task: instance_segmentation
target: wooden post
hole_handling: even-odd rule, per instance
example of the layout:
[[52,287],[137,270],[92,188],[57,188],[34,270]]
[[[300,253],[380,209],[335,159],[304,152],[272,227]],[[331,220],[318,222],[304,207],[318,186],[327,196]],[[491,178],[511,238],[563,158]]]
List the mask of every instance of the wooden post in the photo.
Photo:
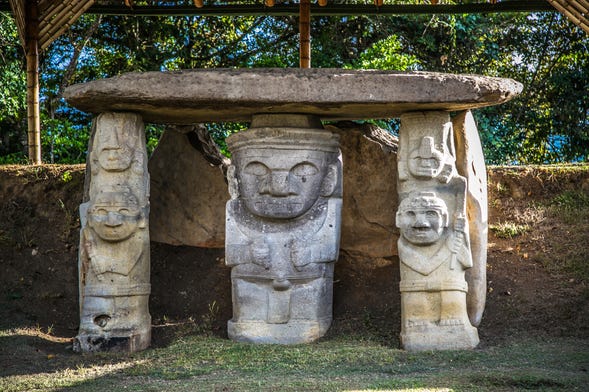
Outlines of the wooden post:
[[25,48],[26,52],[27,74],[27,110],[28,132],[28,148],[29,162],[33,164],[41,164],[40,120],[39,95],[39,19],[38,0],[26,0],[25,6],[26,22],[26,43]]
[[300,68],[311,68],[311,49],[310,26],[310,0],[300,0],[299,25],[299,29],[300,37],[299,41],[300,45]]

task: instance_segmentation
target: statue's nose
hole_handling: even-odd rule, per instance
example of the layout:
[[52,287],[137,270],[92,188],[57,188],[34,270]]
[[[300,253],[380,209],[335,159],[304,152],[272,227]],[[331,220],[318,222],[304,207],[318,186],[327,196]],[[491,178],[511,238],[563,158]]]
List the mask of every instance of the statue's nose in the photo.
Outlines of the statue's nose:
[[283,197],[289,195],[289,172],[283,171],[276,171],[271,174],[270,183],[270,193],[274,196],[279,196]]
[[118,226],[122,224],[122,220],[121,219],[120,214],[116,213],[117,212],[109,211],[107,217],[106,224],[113,227]]
[[415,222],[413,226],[416,228],[428,228],[431,226],[430,223],[426,217],[425,213],[417,213],[416,215]]

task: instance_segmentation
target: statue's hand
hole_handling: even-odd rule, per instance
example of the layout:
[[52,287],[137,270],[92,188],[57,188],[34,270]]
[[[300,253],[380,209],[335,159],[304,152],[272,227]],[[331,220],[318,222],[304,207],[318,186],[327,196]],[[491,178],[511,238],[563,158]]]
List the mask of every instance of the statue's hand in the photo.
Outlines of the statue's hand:
[[454,227],[455,231],[462,233],[464,233],[466,229],[466,218],[462,215],[458,215],[460,216],[456,217]]
[[252,244],[252,249],[253,263],[261,266],[265,268],[265,269],[269,269],[271,265],[270,250],[269,246],[265,242],[257,242]]
[[294,266],[297,270],[301,270],[305,266],[309,264],[313,261],[310,255],[309,248],[309,244],[299,245],[295,242],[292,242],[290,248],[291,261]]
[[456,254],[460,252],[462,247],[464,244],[464,235],[462,232],[458,232],[454,234],[454,239],[452,243],[452,253]]

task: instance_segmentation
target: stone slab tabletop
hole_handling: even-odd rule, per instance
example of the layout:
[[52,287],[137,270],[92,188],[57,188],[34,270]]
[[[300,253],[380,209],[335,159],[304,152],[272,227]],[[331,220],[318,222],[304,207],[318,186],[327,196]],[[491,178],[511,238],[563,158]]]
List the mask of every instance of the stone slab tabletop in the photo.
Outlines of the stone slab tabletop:
[[68,103],[81,110],[93,113],[113,111],[135,112],[141,114],[146,122],[186,124],[199,122],[228,121],[250,121],[253,114],[268,113],[300,113],[316,115],[325,120],[345,119],[386,118],[396,117],[404,112],[430,110],[455,111],[499,104],[509,100],[521,92],[523,86],[515,80],[475,75],[463,75],[423,72],[402,72],[373,70],[305,69],[289,68],[259,69],[202,69],[162,72],[127,73],[120,76],[69,86],[64,95]]

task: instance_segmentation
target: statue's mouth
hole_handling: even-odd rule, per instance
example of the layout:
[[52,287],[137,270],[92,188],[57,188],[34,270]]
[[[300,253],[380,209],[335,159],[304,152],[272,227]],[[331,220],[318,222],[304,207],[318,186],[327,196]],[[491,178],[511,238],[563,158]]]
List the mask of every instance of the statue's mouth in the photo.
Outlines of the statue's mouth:
[[255,204],[256,208],[260,211],[274,212],[278,215],[286,213],[292,213],[299,212],[303,207],[303,202],[291,201],[287,198],[282,198],[284,199],[275,200],[257,201]]

